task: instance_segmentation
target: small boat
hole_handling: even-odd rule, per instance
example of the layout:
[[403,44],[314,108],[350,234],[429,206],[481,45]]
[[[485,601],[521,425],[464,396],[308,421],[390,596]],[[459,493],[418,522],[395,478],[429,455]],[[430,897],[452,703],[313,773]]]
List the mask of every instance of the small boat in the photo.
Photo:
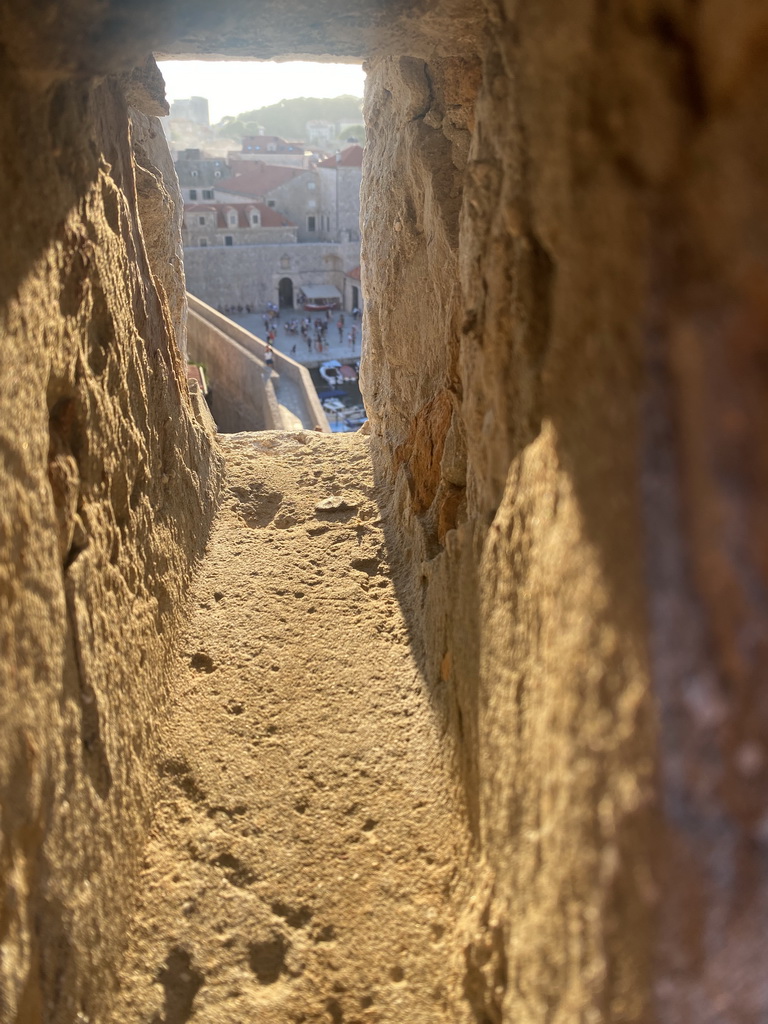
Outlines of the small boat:
[[339,371],[341,378],[346,382],[356,382],[359,376],[353,366],[347,365],[342,365]]
[[320,365],[319,370],[320,375],[328,384],[337,384],[340,380],[341,363],[336,360],[330,360]]
[[322,402],[323,408],[328,411],[338,414],[342,413],[346,408],[343,402],[337,398],[330,398]]

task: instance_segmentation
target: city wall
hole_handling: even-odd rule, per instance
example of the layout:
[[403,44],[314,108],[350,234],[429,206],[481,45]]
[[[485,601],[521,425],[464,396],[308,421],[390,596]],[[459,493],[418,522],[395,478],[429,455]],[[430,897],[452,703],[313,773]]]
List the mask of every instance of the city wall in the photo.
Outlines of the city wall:
[[[167,672],[175,638],[185,619],[187,585],[203,552],[217,499],[222,468],[206,418],[190,402],[179,342],[183,345],[184,291],[179,289],[178,210],[168,189],[174,170],[157,157],[156,115],[164,109],[151,68],[100,81],[78,78],[22,48],[0,68],[4,100],[0,118],[0,199],[14,219],[0,257],[0,320],[4,382],[0,392],[0,462],[2,469],[0,528],[0,1021],[30,1024],[108,1019],[107,1002],[154,802],[153,769],[167,698]],[[6,54],[19,41],[10,30],[5,8],[0,33]]]
[[[369,60],[362,238],[368,357],[363,381],[399,593],[456,768],[476,846],[464,916],[465,993],[477,1021],[603,1020],[751,1024],[766,1017],[768,710],[763,682],[768,628],[766,289],[768,202],[766,3],[691,4],[418,0],[404,8],[363,0],[352,9],[318,0],[309,19],[301,6],[265,0],[256,27],[248,3],[224,0],[215,15],[175,1],[50,4],[43,19],[30,4],[9,0],[0,19],[2,96],[0,197],[14,221],[0,253],[4,386],[0,393],[2,658],[0,1017],[16,1024],[109,1021],[110,988],[153,797],[147,781],[163,710],[164,669],[215,503],[220,463],[186,395],[167,290],[160,287],[142,222],[126,104],[157,113],[144,61],[151,50],[249,57],[332,55]],[[238,266],[245,250],[225,249],[217,266],[236,283],[214,301],[264,304]],[[202,296],[203,262],[219,252],[187,253],[192,290]],[[305,258],[337,249],[303,245]]]
[[184,253],[187,289],[212,307],[250,304],[262,310],[269,303],[278,303],[278,283],[285,276],[294,282],[294,302],[302,284],[332,284],[343,294],[343,271],[359,264],[360,243],[290,243],[275,245],[186,248]]
[[190,361],[204,365],[210,387],[210,409],[219,432],[226,433],[262,430],[283,429],[283,424],[274,390],[263,360],[250,353],[225,333],[209,323],[193,310],[190,310],[188,321],[188,351]]
[[[307,369],[283,353],[273,349],[274,373],[269,377],[264,377],[266,342],[190,294],[188,301],[195,323],[189,334],[196,356],[194,360],[205,364],[214,385],[213,412],[221,432],[261,429],[284,429],[286,425],[280,413],[273,381],[285,379],[293,383],[301,404],[300,417],[304,425],[311,429],[318,425],[323,432],[330,432],[327,417]],[[250,417],[263,426],[224,426],[235,422],[244,423]],[[219,418],[217,410],[221,410],[223,419]]]

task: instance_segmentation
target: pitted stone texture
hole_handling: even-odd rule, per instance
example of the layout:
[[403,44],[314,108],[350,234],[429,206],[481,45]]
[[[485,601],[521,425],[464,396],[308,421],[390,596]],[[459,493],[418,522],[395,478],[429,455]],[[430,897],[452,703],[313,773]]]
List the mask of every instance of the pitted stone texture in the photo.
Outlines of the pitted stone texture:
[[464,989],[465,965],[456,912],[463,905],[470,876],[468,838],[458,787],[410,647],[385,551],[367,437],[264,432],[221,438],[228,475],[205,566],[195,585],[193,615],[179,649],[173,693],[175,706],[159,765],[163,794],[145,857],[140,900],[120,974],[122,994],[110,1013],[110,1023],[178,1019],[171,1008],[185,1005],[190,1019],[228,1024],[360,1021],[384,1024],[468,1024],[476,1019]]
[[139,227],[126,103],[114,79],[97,86],[63,85],[52,93],[29,91],[5,80],[2,89],[10,99],[0,123],[5,173],[0,179],[0,202],[16,215],[0,257],[0,306],[4,385],[0,391],[0,446],[3,476],[0,515],[0,807],[0,1017],[4,1022],[98,1020],[124,934],[124,918],[153,801],[152,780],[145,770],[165,700],[166,660],[184,609],[185,590],[195,561],[202,553],[218,487],[219,467],[210,436],[194,419],[165,301],[153,282]]
[[256,9],[250,0],[231,0],[215,6],[201,0],[112,0],[107,4],[94,0],[80,0],[75,4],[47,7],[45,19],[22,0],[9,0],[0,16],[0,39],[10,42],[18,66],[53,81],[75,74],[86,75],[122,72],[129,75],[135,66],[142,66],[149,52],[165,57],[181,56],[200,59],[361,61],[370,57],[409,54],[420,57],[461,55],[471,51],[483,21],[483,5],[459,0],[386,0],[362,0],[342,4],[337,0],[298,0],[289,7],[277,0],[263,0]]
[[171,316],[175,340],[183,358],[186,358],[186,329],[187,307],[182,238],[183,202],[172,158],[158,117],[148,115],[131,106],[130,111],[131,137],[135,168],[137,201],[142,233],[148,259],[157,287],[162,290]]
[[[369,140],[363,242],[369,348],[363,376],[377,470],[390,486],[394,511],[390,544],[410,567],[399,584],[439,704],[452,727],[477,830],[497,878],[477,961],[506,962],[507,989],[496,966],[475,973],[477,999],[491,1020],[537,1020],[546,1012],[640,1021],[654,1009],[662,1020],[748,1021],[768,1007],[760,969],[768,884],[762,854],[766,821],[763,674],[768,626],[765,495],[765,304],[755,288],[768,258],[763,110],[765,5],[716,3],[684,10],[645,5],[490,3],[477,102],[463,117],[475,123],[467,164],[453,162],[430,129],[435,92],[430,62],[371,62],[367,98]],[[458,197],[461,209],[457,236],[449,228]],[[654,696],[662,713],[659,734],[652,723]],[[653,819],[653,801],[666,816],[663,831]],[[453,89],[473,81],[456,67]],[[446,391],[455,405],[450,421],[443,408]]]

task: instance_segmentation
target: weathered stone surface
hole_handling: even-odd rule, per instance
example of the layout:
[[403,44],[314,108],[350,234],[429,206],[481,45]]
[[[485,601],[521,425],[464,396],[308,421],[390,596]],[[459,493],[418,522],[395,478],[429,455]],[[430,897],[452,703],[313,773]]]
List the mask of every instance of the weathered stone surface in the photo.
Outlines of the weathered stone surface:
[[134,107],[129,107],[138,210],[142,233],[149,262],[157,287],[161,289],[171,315],[175,339],[184,359],[186,355],[186,328],[187,306],[181,231],[183,215],[183,204],[173,163],[161,125],[156,117],[147,115]]
[[[768,253],[763,231],[746,225],[765,205],[764,70],[755,57],[765,36],[766,5],[744,5],[730,17],[718,2],[685,15],[627,3],[597,13],[591,4],[488,4],[488,34],[481,45],[482,85],[473,106],[474,75],[452,75],[473,141],[447,159],[445,119],[431,63],[381,61],[370,64],[367,106],[369,140],[363,241],[369,349],[363,377],[379,471],[392,488],[391,548],[403,551],[401,591],[445,721],[452,725],[474,827],[495,876],[493,897],[477,906],[482,925],[468,955],[468,986],[488,1019],[534,1021],[552,1013],[615,1020],[749,1020],[768,1006],[757,958],[764,950],[766,876],[762,868],[766,716],[755,674],[768,630],[765,523],[751,516],[764,501],[768,472],[756,439],[765,433],[764,304],[753,288]],[[443,440],[434,427],[434,404],[449,388],[458,409]],[[464,505],[452,494],[457,530],[446,529],[444,488],[467,483]],[[461,207],[459,231],[449,230],[456,206]],[[441,482],[433,470],[442,445]]]
[[[294,297],[303,284],[332,284],[344,293],[344,271],[353,268],[359,259],[359,243],[304,243],[286,242],[276,246],[187,247],[184,252],[187,287],[191,293],[209,304],[265,306],[279,300],[279,281],[286,276],[294,283]],[[280,265],[284,257],[286,265]]]
[[0,74],[8,103],[0,120],[0,203],[15,214],[0,254],[0,329],[3,341],[3,386],[0,390],[0,446],[3,476],[0,515],[0,814],[0,1020],[10,1022],[102,1020],[153,799],[149,766],[166,697],[165,678],[167,656],[185,609],[185,591],[194,563],[202,553],[218,487],[219,467],[210,436],[195,422],[164,296],[154,283],[139,224],[127,107],[117,83],[60,85],[55,91],[24,90],[4,60]]
[[[125,98],[113,78],[95,86],[94,75],[131,72],[153,50],[261,58],[307,54],[369,60],[363,238],[367,350],[363,376],[387,542],[411,641],[460,776],[481,866],[471,865],[475,893],[462,908],[464,994],[477,1021],[604,1020],[751,1024],[768,1013],[763,965],[768,920],[765,665],[768,613],[765,267],[768,263],[767,5],[764,0],[683,5],[633,0],[595,6],[587,0],[330,4],[242,4],[83,2],[41,10],[14,0],[0,10],[3,209],[19,211],[0,250],[0,300],[7,342],[0,415],[6,484],[2,511],[3,726],[0,940],[12,951],[0,968],[4,1018],[27,1022],[102,1017],[148,807],[152,717],[162,705],[162,665],[182,607],[185,579],[203,541],[217,470],[181,388],[172,336],[174,275],[160,162],[131,156]],[[133,102],[154,103],[140,76]]]
[[49,6],[43,19],[24,0],[8,0],[0,16],[0,37],[12,41],[19,66],[53,80],[73,74],[88,75],[121,72],[129,75],[135,66],[143,67],[148,52],[207,59],[303,59],[359,61],[371,56],[411,54],[420,57],[463,54],[471,49],[483,19],[483,6],[460,0],[420,0],[416,2],[363,0],[340,7],[337,0],[297,0],[290,7],[275,0],[262,0],[256,8],[250,0],[232,0],[215,6],[203,0],[109,0],[80,0],[74,5]]
[[476,1018],[463,996],[463,955],[455,929],[466,877],[455,866],[465,861],[466,836],[454,773],[443,757],[439,724],[430,713],[385,556],[366,438],[264,432],[221,438],[228,476],[205,565],[195,584],[194,612],[180,645],[172,691],[176,697],[159,770],[164,787],[147,852],[113,1021],[149,1021],[186,1002],[191,1018],[225,1024],[373,1020],[413,1024],[468,1024]]

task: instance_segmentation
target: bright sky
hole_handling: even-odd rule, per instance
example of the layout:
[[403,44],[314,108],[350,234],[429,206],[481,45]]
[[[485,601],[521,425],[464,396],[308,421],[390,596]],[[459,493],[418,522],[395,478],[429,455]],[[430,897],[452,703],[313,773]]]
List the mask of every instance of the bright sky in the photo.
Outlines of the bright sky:
[[352,64],[324,64],[304,62],[243,62],[163,61],[158,64],[166,82],[168,101],[196,96],[206,97],[209,101],[210,119],[213,125],[229,114],[233,116],[287,99],[301,97],[331,97],[348,94],[362,97],[365,77],[361,66]]

